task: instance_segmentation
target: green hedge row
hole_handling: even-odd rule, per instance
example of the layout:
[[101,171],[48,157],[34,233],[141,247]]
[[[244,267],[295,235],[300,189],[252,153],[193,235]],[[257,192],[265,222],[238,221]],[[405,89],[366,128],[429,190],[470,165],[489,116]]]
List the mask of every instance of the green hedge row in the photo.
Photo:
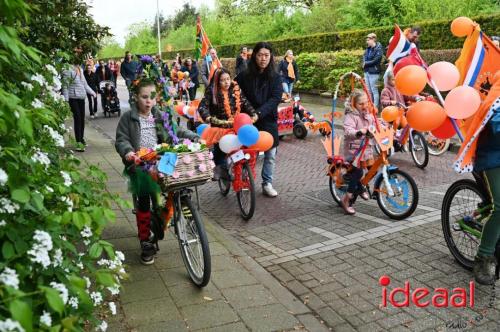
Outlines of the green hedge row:
[[[359,49],[365,47],[365,38],[368,33],[372,32],[376,33],[382,44],[386,46],[395,29],[392,25],[388,27],[380,27],[368,29],[333,33],[322,33],[300,37],[275,40],[270,41],[275,49],[277,54],[283,55],[288,49],[292,49],[296,54],[307,52],[326,52]],[[423,33],[421,37],[420,44],[420,49],[450,49],[462,47],[463,42],[463,38],[458,38],[453,36],[450,31],[451,20],[436,20],[416,23],[423,29]],[[482,30],[491,36],[500,34],[500,13],[478,16],[471,19],[480,24]],[[243,44],[226,45],[215,46],[221,58],[231,58],[236,56],[239,52],[240,48]],[[182,58],[193,55],[193,49],[187,49],[163,53],[163,57],[167,59],[173,59],[177,53],[181,53]],[[253,43],[246,43],[247,46],[252,46]]]

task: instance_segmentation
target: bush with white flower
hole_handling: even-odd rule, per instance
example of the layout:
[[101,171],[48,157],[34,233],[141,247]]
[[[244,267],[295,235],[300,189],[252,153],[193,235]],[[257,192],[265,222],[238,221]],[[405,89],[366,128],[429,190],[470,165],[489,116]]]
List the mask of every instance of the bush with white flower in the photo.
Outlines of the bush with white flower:
[[81,167],[80,162],[65,145],[64,136],[66,132],[64,121],[70,114],[68,105],[60,95],[62,83],[59,74],[63,69],[61,64],[45,64],[39,52],[23,44],[9,24],[15,21],[4,20],[0,28],[2,39],[0,46],[0,151],[0,331],[53,331],[93,329],[106,330],[108,323],[102,318],[116,313],[116,304],[109,301],[120,292],[120,280],[126,275],[123,267],[124,255],[114,250],[111,244],[101,239],[103,228],[116,217],[110,205],[118,199],[105,191],[105,174],[96,167]]

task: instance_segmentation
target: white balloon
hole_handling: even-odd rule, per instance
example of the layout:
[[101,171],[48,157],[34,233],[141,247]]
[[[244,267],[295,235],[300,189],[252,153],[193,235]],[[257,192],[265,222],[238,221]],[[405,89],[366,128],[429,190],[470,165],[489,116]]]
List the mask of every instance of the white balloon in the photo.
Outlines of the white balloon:
[[187,106],[187,105],[183,107],[183,114],[189,118],[194,118],[189,114],[188,110],[189,112],[189,107],[191,106]]
[[233,134],[227,134],[222,137],[219,142],[219,147],[223,152],[228,153],[238,149],[242,146],[238,139],[237,135]]
[[458,69],[454,64],[445,61],[441,61],[433,64],[429,66],[427,70],[430,76],[440,91],[447,91],[451,90],[456,87],[460,79],[460,73]]

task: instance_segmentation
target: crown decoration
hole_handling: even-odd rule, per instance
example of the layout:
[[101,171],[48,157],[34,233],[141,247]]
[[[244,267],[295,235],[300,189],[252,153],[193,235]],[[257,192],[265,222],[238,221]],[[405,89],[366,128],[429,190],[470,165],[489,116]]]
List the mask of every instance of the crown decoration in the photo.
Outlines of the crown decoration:
[[392,148],[393,144],[394,133],[394,129],[391,127],[385,128],[381,126],[378,128],[381,129],[377,132],[373,126],[370,129],[370,131],[374,137],[375,140],[379,146],[382,152],[386,152]]
[[322,139],[322,143],[326,151],[328,157],[330,157],[339,156],[340,152],[340,148],[342,140],[342,138],[338,136],[334,136],[333,153],[332,155],[332,145],[331,136],[327,136],[323,141]]

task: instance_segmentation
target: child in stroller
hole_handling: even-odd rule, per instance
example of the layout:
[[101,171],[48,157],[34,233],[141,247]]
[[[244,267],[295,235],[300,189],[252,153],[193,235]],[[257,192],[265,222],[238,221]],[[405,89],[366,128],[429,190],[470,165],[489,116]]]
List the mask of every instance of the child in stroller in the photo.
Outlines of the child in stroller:
[[99,91],[101,95],[101,102],[104,114],[105,117],[109,116],[113,113],[117,112],[120,117],[121,113],[119,98],[118,99],[117,93],[114,82],[110,81],[102,81],[99,85]]

